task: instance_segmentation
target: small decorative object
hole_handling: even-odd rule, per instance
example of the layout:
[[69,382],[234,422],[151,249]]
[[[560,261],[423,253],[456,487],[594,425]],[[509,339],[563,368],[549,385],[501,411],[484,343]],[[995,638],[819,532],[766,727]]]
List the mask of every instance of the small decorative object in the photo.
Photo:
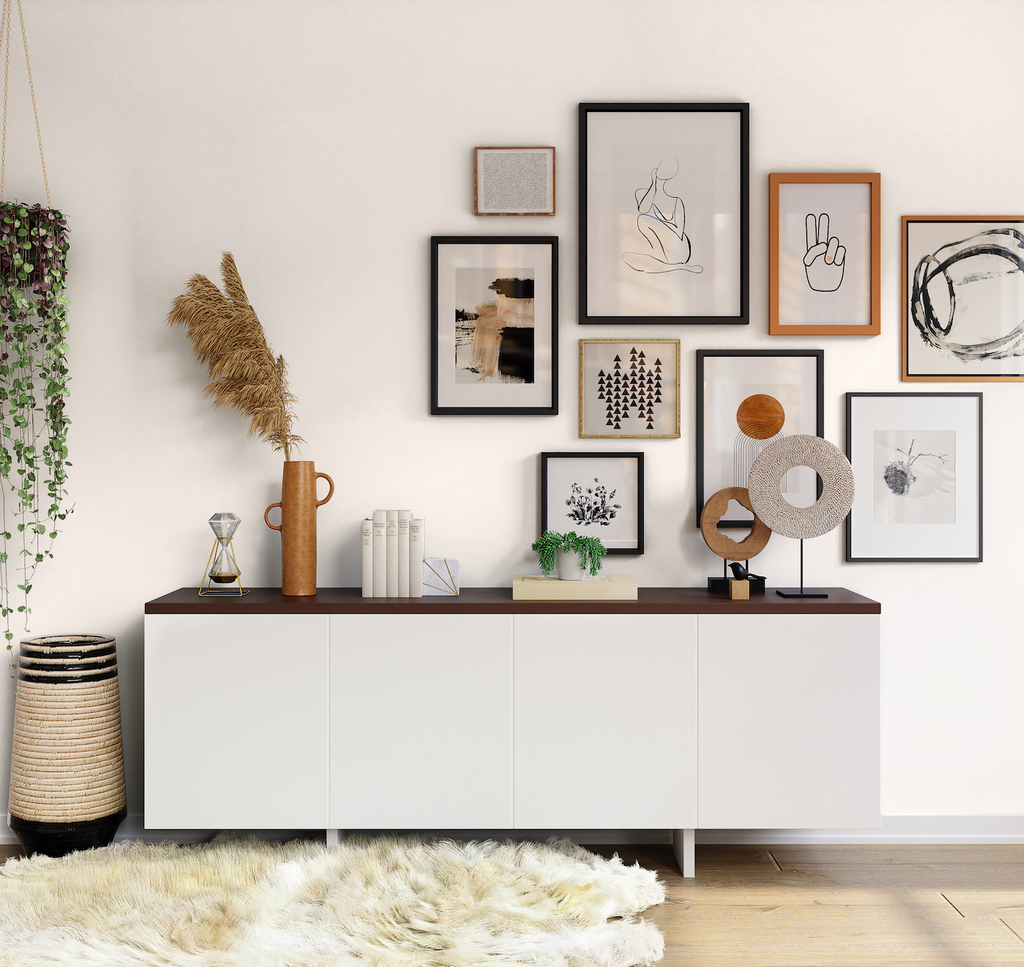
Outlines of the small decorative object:
[[858,494],[846,522],[846,561],[975,562],[982,561],[982,393],[846,393],[847,453],[858,481]]
[[[699,350],[696,357],[697,453],[697,527],[701,527],[701,514],[707,495],[729,487],[745,487],[754,458],[775,439],[795,434],[822,435],[824,427],[823,385],[824,355],[822,350],[765,351],[761,350]],[[781,484],[787,500],[799,508],[813,505],[820,491],[814,472],[802,466],[789,473]],[[744,511],[718,522],[719,528],[750,527],[754,514]]]
[[636,581],[629,576],[600,574],[588,580],[567,581],[554,577],[538,575],[517,575],[513,577],[512,594],[513,600],[541,601],[590,600],[638,600],[638,587]]
[[587,576],[596,577],[602,566],[601,557],[608,552],[600,540],[593,536],[582,536],[573,531],[563,534],[550,530],[545,530],[539,539],[531,545],[531,549],[538,552],[540,569],[546,578],[556,571],[559,580],[584,580]]
[[[227,407],[250,418],[249,434],[269,441],[275,451],[284,451],[282,500],[268,507],[264,517],[268,526],[282,533],[282,594],[308,597],[316,593],[316,508],[330,500],[335,486],[329,475],[316,472],[312,461],[291,461],[291,448],[304,440],[292,432],[294,396],[288,391],[285,362],[282,356],[274,358],[255,310],[250,304],[231,253],[224,253],[221,262],[224,294],[205,275],[192,275],[187,284],[188,292],[175,298],[167,320],[170,325],[184,325],[196,360],[207,365],[211,381],[203,392],[214,399],[214,405]],[[317,500],[316,481],[320,476],[327,480],[331,489],[323,500]],[[276,507],[282,508],[281,525],[270,524],[269,511]]]
[[749,581],[745,579],[730,579],[728,582],[730,600],[738,600],[742,601],[749,600],[751,590],[751,586]]
[[78,850],[108,845],[127,812],[115,638],[101,635],[73,635],[22,640],[18,667],[9,805],[11,827],[29,855],[37,852],[56,857]]
[[551,530],[561,533],[576,531],[586,536],[598,534],[608,554],[642,554],[644,545],[643,470],[644,452],[567,452],[569,453],[541,453],[541,533]]
[[460,587],[459,561],[455,559],[443,558],[424,558],[422,568],[422,596],[435,595],[458,596]]
[[432,237],[431,354],[431,415],[553,415],[558,413],[557,376],[557,314],[558,240],[555,236]]
[[[334,483],[330,476],[316,471],[313,461],[291,461],[283,463],[282,500],[267,507],[264,518],[268,526],[282,534],[282,594],[289,596],[314,596],[316,592],[317,544],[316,510],[330,500],[334,491]],[[324,478],[330,487],[324,499],[317,498],[317,478]],[[271,510],[281,508],[280,525],[271,523],[269,517]]]
[[580,217],[579,294],[581,324],[747,324],[749,320],[749,105],[744,103],[580,103],[579,108],[579,205]]
[[680,339],[624,341],[613,339],[580,339],[580,437],[619,437],[678,438],[680,434]]
[[[753,514],[748,491],[742,487],[730,487],[717,492],[706,502],[701,515],[701,534],[709,548],[723,559],[723,578],[708,577],[708,591],[719,593],[730,589],[729,580],[726,576],[725,567],[729,561],[747,561],[762,551],[770,539],[772,530],[754,514],[752,529],[741,542],[737,542],[722,533],[718,528],[719,522],[727,510],[730,500],[735,500]],[[736,580],[746,580],[753,578],[751,591],[763,593],[765,589],[765,578],[749,574],[742,564],[731,564]]]
[[555,147],[475,147],[474,214],[481,215],[555,215]]
[[982,381],[1005,382],[1024,380],[1024,217],[906,216],[902,217],[903,289],[902,379],[906,381]]
[[[215,535],[215,537],[199,592],[199,596],[241,596],[247,594],[248,590],[243,590],[240,581],[240,572],[233,547],[232,538],[240,520],[234,513],[215,513],[208,522]],[[226,587],[235,583],[235,588]]]
[[[772,531],[784,536],[800,540],[800,589],[778,589],[776,593],[785,597],[828,597],[827,593],[819,590],[805,590],[803,574],[803,539],[821,536],[839,526],[850,510],[855,496],[854,474],[848,461],[840,449],[828,441],[816,436],[799,434],[777,440],[762,451],[754,461],[748,481],[749,498],[754,512]],[[816,503],[808,507],[795,507],[782,494],[782,484],[788,471],[797,466],[811,468],[823,481],[823,493]]]
[[769,177],[770,304],[769,333],[776,334],[817,335],[874,335],[880,332],[880,177],[879,173],[772,173]]

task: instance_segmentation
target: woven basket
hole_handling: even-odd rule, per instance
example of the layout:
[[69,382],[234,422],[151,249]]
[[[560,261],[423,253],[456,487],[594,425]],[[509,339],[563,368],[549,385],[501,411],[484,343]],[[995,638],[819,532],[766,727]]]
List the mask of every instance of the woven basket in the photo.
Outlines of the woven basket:
[[74,850],[109,844],[127,812],[115,638],[98,635],[29,638],[21,642],[13,740],[9,806],[11,826],[28,852],[58,856]]

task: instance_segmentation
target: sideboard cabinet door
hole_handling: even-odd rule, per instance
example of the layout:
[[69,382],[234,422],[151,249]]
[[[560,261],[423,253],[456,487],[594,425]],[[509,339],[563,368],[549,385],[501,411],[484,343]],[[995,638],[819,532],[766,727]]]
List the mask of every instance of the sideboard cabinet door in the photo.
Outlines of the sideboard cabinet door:
[[293,829],[327,827],[328,805],[328,618],[324,615],[200,614],[153,614],[145,618],[145,825],[152,829]]
[[331,827],[346,829],[467,829],[510,828],[512,824],[511,728],[511,616],[498,614],[377,614],[331,614]]
[[879,623],[878,615],[732,615],[701,615],[699,621],[699,827],[704,828],[867,828],[880,826]]
[[516,614],[514,619],[515,707],[515,827],[527,829],[596,829],[693,828],[696,823],[696,615],[647,614]]

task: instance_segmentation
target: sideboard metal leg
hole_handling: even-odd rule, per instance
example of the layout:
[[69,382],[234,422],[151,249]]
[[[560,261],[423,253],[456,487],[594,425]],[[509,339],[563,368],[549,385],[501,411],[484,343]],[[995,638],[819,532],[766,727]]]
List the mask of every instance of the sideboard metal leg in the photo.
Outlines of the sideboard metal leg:
[[327,829],[325,834],[326,846],[329,847],[339,845],[341,840],[343,837],[343,831],[339,829]]
[[679,867],[684,878],[695,878],[695,829],[674,829],[673,834],[673,848]]

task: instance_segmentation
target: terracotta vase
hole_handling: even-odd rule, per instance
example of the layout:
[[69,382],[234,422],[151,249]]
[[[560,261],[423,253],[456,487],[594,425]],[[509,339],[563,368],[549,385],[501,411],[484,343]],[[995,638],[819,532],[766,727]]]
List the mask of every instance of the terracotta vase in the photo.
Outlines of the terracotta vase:
[[[333,480],[327,474],[315,472],[313,461],[285,461],[283,466],[282,501],[270,505],[265,512],[265,521],[270,528],[281,532],[282,548],[282,594],[297,596],[312,596],[316,594],[317,545],[316,538],[316,509],[331,499],[334,491]],[[328,481],[330,488],[325,498],[318,501],[316,487],[318,477]],[[275,525],[270,522],[269,513],[275,508],[281,509],[281,524]]]

